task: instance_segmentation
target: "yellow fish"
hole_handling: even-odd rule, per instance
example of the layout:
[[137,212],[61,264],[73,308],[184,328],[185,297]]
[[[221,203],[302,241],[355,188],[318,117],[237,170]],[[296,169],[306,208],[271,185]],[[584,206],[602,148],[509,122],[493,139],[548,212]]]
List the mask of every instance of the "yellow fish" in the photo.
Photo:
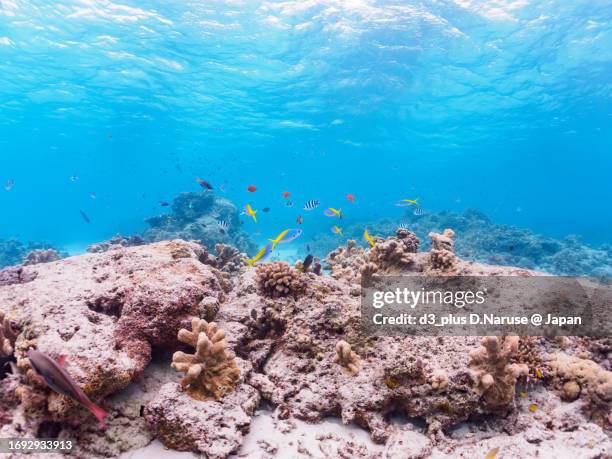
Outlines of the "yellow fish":
[[245,205],[243,210],[245,214],[246,214],[252,217],[255,223],[257,222],[256,215],[257,211],[253,210],[250,204],[246,204],[248,205]]
[[253,267],[254,264],[258,262],[263,261],[269,256],[272,251],[272,247],[271,244],[267,244],[251,259],[243,259],[243,261],[249,265],[249,268]]
[[366,241],[368,242],[371,247],[375,247],[375,241],[373,237],[369,235],[368,231],[366,228],[363,235]]
[[331,217],[337,216],[338,217],[341,219],[343,218],[342,209],[337,209],[333,208],[329,207],[331,208],[327,208],[324,212],[325,215]]
[[497,447],[492,449],[485,455],[484,459],[495,459],[496,456],[499,451],[499,447]]
[[533,413],[534,412],[536,412],[538,408],[537,405],[533,404],[530,404],[528,407],[529,411]]
[[520,393],[520,397],[524,398],[527,397],[527,392],[521,391]]
[[332,229],[332,231],[333,233],[343,235],[342,230],[340,227],[336,226],[335,225]]
[[539,369],[537,369],[535,370],[536,376],[538,379],[542,379],[543,375],[542,371]]
[[402,203],[407,203],[408,205],[412,204],[413,205],[418,205],[418,198],[413,200],[409,199],[405,199],[399,201]]

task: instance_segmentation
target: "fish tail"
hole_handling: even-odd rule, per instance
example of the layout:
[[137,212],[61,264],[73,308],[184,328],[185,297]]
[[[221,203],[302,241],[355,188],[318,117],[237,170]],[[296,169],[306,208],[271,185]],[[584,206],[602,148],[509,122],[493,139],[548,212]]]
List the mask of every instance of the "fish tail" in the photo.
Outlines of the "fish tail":
[[249,268],[253,267],[254,263],[254,261],[250,259],[245,259],[247,258],[241,260],[249,265]]
[[104,420],[105,417],[110,416],[108,412],[107,412],[103,409],[92,402],[90,401],[86,406],[96,418],[100,424],[103,428],[106,428],[106,424]]
[[272,244],[271,250],[272,252],[275,248],[278,242],[277,240],[269,239],[268,239]]
[[255,223],[257,223],[257,220],[256,215],[257,211],[253,211],[253,212],[252,216]]

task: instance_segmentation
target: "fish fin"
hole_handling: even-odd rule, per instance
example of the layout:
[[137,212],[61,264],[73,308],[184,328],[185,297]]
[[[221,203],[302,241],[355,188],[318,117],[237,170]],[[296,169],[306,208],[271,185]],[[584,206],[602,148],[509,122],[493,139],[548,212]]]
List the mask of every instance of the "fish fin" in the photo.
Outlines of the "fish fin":
[[57,359],[57,363],[62,366],[64,366],[66,363],[67,357],[64,355],[60,355]]
[[103,428],[106,428],[106,424],[104,420],[105,416],[110,416],[110,414],[103,409],[92,402],[90,401],[87,405],[87,407],[96,418],[100,424]]

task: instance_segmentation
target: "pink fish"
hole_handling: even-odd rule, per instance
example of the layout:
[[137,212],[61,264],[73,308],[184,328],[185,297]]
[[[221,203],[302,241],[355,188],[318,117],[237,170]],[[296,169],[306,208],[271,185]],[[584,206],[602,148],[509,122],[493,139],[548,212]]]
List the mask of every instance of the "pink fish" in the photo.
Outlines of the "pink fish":
[[44,380],[49,388],[60,394],[71,398],[78,402],[89,410],[96,418],[103,428],[107,427],[103,419],[110,413],[108,413],[93,403],[76,383],[65,369],[60,365],[65,361],[63,357],[59,359],[59,363],[40,351],[30,350],[28,353],[28,358],[36,371]]

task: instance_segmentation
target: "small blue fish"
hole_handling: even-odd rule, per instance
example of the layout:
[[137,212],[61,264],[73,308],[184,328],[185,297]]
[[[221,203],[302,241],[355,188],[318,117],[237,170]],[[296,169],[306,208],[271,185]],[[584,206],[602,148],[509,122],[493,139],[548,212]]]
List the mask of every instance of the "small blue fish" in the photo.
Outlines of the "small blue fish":
[[315,200],[311,200],[307,201],[303,208],[306,211],[310,211],[315,209],[319,206],[320,202],[321,201]]
[[286,206],[287,207],[291,207],[289,208],[293,207],[293,202],[291,201],[287,201]]
[[6,191],[11,191],[13,188],[15,183],[14,180],[10,179],[8,180],[7,180],[4,187]]

